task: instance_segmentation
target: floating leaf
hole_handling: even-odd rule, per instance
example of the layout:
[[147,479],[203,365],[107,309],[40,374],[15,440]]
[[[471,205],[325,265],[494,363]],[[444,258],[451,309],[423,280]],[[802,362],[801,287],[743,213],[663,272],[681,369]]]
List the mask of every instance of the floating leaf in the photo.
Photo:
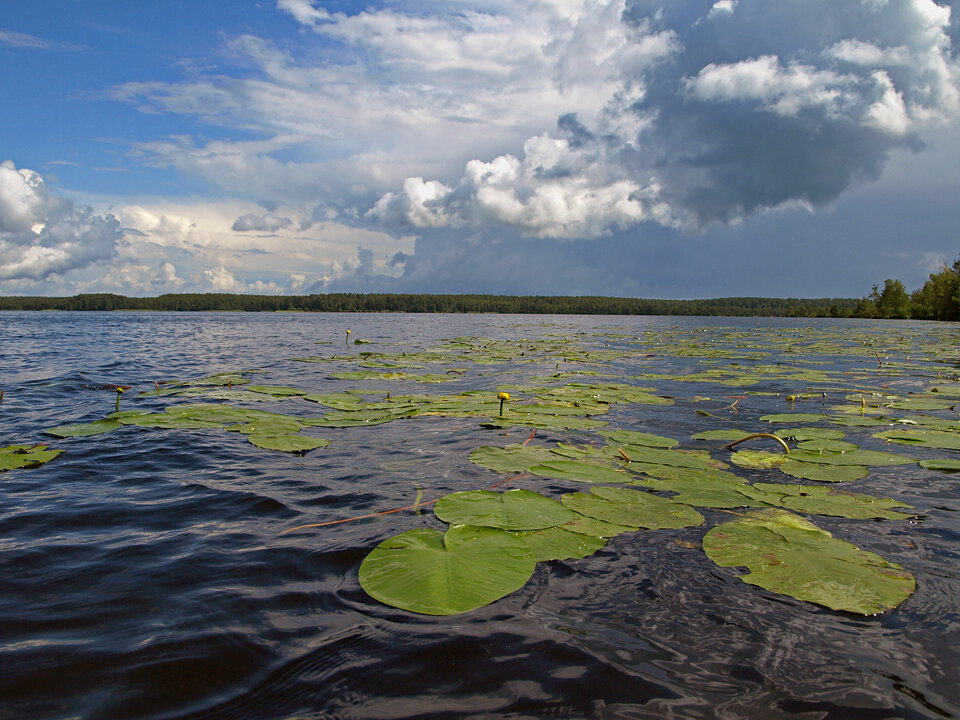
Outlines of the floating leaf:
[[896,409],[919,411],[942,410],[952,409],[960,401],[946,399],[909,398],[892,401],[888,403],[884,403],[885,407]]
[[533,446],[524,446],[520,444],[513,444],[502,448],[498,447],[481,447],[473,451],[470,455],[470,460],[475,464],[501,473],[514,473],[525,472],[531,467],[553,458],[557,458],[556,454],[548,448]]
[[842,439],[845,435],[844,431],[830,428],[804,427],[781,429],[776,431],[774,434],[785,439],[791,439],[798,442],[802,442],[810,440],[835,440]]
[[34,445],[13,445],[0,447],[0,471],[6,471],[24,468],[35,468],[57,457],[63,451],[59,449],[47,449],[47,444],[38,444]]
[[330,444],[329,440],[296,434],[270,435],[256,432],[248,435],[249,442],[258,447],[265,449],[301,454],[313,449],[324,447]]
[[858,450],[860,448],[856,444],[844,441],[825,439],[808,440],[798,443],[797,449],[818,452],[820,451],[842,453]]
[[512,530],[534,530],[562,525],[574,519],[575,514],[556,501],[537,493],[521,489],[514,489],[502,493],[484,490],[457,492],[445,496],[438,501],[434,509],[435,514],[443,521],[453,524],[463,524]]
[[829,422],[843,426],[856,427],[870,427],[890,425],[891,421],[862,416],[834,416],[829,418]]
[[510,533],[528,545],[539,563],[553,560],[578,559],[591,555],[606,545],[607,540],[585,534],[581,534],[559,527],[550,527],[545,529],[526,531],[519,531]]
[[825,420],[829,417],[825,414],[815,413],[784,413],[780,414],[763,415],[759,419],[764,422],[779,423],[806,422],[816,422],[821,420]]
[[869,468],[859,465],[823,465],[806,462],[799,462],[788,459],[778,468],[784,473],[796,478],[824,482],[845,482],[857,480],[867,476]]
[[839,453],[798,450],[790,453],[790,459],[799,462],[840,465],[886,466],[912,464],[918,462],[913,458],[886,452],[859,449],[854,451]]
[[614,431],[610,432],[600,432],[601,435],[607,438],[614,444],[626,444],[659,448],[672,448],[679,444],[676,440],[667,437],[636,431]]
[[561,526],[563,530],[598,538],[609,538],[627,532],[635,531],[636,528],[603,521],[595,518],[585,516],[577,513],[575,519]]
[[232,432],[237,432],[248,435],[256,434],[263,436],[278,436],[296,433],[302,428],[301,423],[292,418],[265,418],[260,421],[245,423],[240,423],[228,426],[225,429]]
[[695,440],[712,440],[732,442],[743,438],[751,433],[735,429],[729,430],[713,430],[700,432],[692,435],[691,438]]
[[487,428],[500,429],[518,425],[539,428],[559,430],[591,430],[606,426],[608,422],[582,417],[566,417],[538,414],[514,414],[505,409],[504,416],[493,418],[481,424]]
[[[724,463],[712,459],[707,451],[695,450],[682,450],[653,448],[631,445],[626,445],[621,449],[628,456],[632,463],[639,463],[699,469],[724,468],[728,466]],[[611,448],[611,455],[618,454],[621,448]]]
[[730,458],[730,461],[737,466],[752,469],[770,469],[775,468],[784,463],[788,456],[783,453],[774,453],[766,451],[755,451],[745,450],[733,453]]
[[329,413],[320,419],[312,420],[303,424],[314,427],[340,428],[379,425],[399,419],[414,417],[419,411],[415,408],[404,406],[392,410],[364,410],[353,412],[337,412]]
[[281,386],[255,385],[247,385],[244,389],[250,392],[265,394],[277,397],[289,397],[307,395],[306,391],[300,390],[296,388]]
[[412,530],[381,542],[362,562],[359,572],[359,584],[370,596],[388,605],[417,613],[433,615],[452,615],[470,611],[495,601],[523,587],[532,575],[536,562],[534,555],[526,543],[502,530],[456,525],[444,534],[429,528]]
[[191,418],[184,415],[169,413],[155,413],[122,418],[118,420],[125,425],[135,425],[148,428],[179,429],[193,429],[220,428],[223,423]]
[[[761,499],[772,505],[777,505],[800,512],[856,519],[883,518],[888,519],[907,519],[914,514],[900,512],[895,509],[912,507],[890,498],[879,498],[868,495],[841,492],[830,487],[789,484],[758,483],[752,487],[766,494]],[[779,496],[779,500],[772,497]]]
[[920,466],[926,469],[950,473],[956,472],[960,472],[960,460],[956,459],[928,459],[919,461]]
[[68,424],[46,429],[44,433],[58,438],[81,437],[92,436],[109,432],[118,428],[122,427],[122,423],[117,420],[111,419],[106,420],[99,420],[86,423]]
[[565,494],[561,499],[563,504],[575,512],[607,522],[630,527],[654,529],[691,527],[701,524],[704,518],[692,508],[646,492],[623,488],[597,487],[591,489],[591,494],[579,493]]
[[713,562],[722,567],[746,566],[750,572],[739,577],[742,581],[774,592],[839,610],[870,615],[895,608],[915,591],[916,584],[912,575],[900,566],[839,539],[806,520],[784,510],[772,508],[750,512],[745,518],[715,527],[706,534],[703,541],[704,551]]
[[896,429],[875,433],[874,437],[882,438],[890,442],[942,449],[960,450],[960,433],[947,431],[916,429]]
[[631,474],[626,471],[582,461],[557,459],[545,462],[528,468],[529,472],[538,475],[555,479],[592,483],[629,483],[632,479]]

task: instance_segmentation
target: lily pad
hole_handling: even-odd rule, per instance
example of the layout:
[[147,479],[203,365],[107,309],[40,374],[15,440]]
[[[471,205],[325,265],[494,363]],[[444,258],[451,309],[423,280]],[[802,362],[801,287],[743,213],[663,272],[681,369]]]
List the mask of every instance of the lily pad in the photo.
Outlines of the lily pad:
[[858,450],[860,448],[856,444],[840,440],[820,439],[815,439],[799,442],[797,448],[801,450],[835,452],[840,453]]
[[790,459],[799,462],[835,465],[851,465],[882,466],[903,465],[917,463],[916,459],[897,454],[860,449],[855,451],[838,453],[828,452],[819,452],[800,450],[790,453]]
[[750,433],[735,429],[722,429],[716,430],[704,431],[691,435],[691,439],[698,440],[711,440],[731,442],[739,440],[750,434]]
[[773,414],[761,416],[759,419],[764,422],[779,423],[806,422],[815,422],[828,419],[828,415],[817,413],[782,413],[780,414]]
[[956,459],[929,459],[918,462],[924,469],[934,470],[951,473],[956,472],[960,472],[960,460]]
[[653,434],[636,431],[624,431],[601,432],[600,434],[608,439],[614,444],[626,444],[659,448],[672,448],[679,444],[676,440],[666,437]]
[[833,536],[805,519],[784,510],[772,508],[749,512],[744,518],[715,527],[706,534],[703,541],[704,551],[713,562],[722,567],[747,567],[750,573],[738,577],[744,582],[778,593],[838,610],[870,615],[893,609],[906,600],[917,588],[912,575],[900,566]]
[[135,425],[147,428],[178,429],[194,429],[217,428],[223,427],[221,422],[196,419],[179,414],[167,412],[168,413],[154,413],[121,418],[118,420],[125,425]]
[[47,444],[37,444],[35,445],[13,445],[0,447],[0,472],[24,468],[35,468],[53,459],[62,453],[62,449],[47,449]]
[[538,475],[555,479],[592,483],[629,483],[633,479],[631,474],[625,471],[582,461],[557,459],[544,462],[529,468],[529,472]]
[[607,522],[591,517],[584,516],[577,513],[575,519],[561,526],[563,530],[598,538],[609,538],[627,532],[631,532],[636,530],[636,528]]
[[372,597],[388,605],[417,613],[433,615],[451,615],[467,612],[493,602],[523,587],[532,575],[536,564],[535,556],[526,543],[502,530],[456,525],[445,533],[427,528],[408,531],[380,543],[362,562],[359,572],[359,584]]
[[794,478],[825,482],[847,482],[857,480],[867,476],[869,468],[859,465],[823,465],[806,462],[799,462],[788,459],[778,467],[784,473]]
[[798,442],[802,442],[810,440],[837,440],[841,439],[846,435],[843,431],[830,428],[806,427],[797,427],[799,428],[779,429],[774,434],[785,439],[791,439]]
[[453,524],[465,524],[509,530],[533,530],[558,526],[575,519],[575,514],[556,501],[537,493],[521,489],[516,489],[501,493],[485,490],[457,492],[445,496],[438,501],[434,509],[435,514],[443,521]]
[[[708,452],[699,450],[682,450],[653,448],[631,445],[625,445],[622,449],[632,463],[638,463],[698,469],[720,469],[728,467],[725,463],[712,459]],[[620,452],[621,448],[611,448],[611,456]]]
[[[914,516],[914,513],[904,513],[898,509],[912,507],[890,498],[880,498],[868,495],[841,492],[830,487],[788,484],[758,483],[752,487],[766,494],[761,499],[772,505],[778,505],[793,510],[806,513],[857,519],[881,518],[886,519],[906,519]],[[778,500],[770,496],[779,496]]]
[[58,438],[81,437],[92,436],[109,432],[118,428],[122,427],[122,423],[117,420],[109,419],[111,420],[99,420],[87,423],[68,424],[46,429],[44,433]]
[[574,532],[560,527],[550,527],[545,529],[526,531],[519,531],[510,533],[528,545],[539,563],[554,560],[579,559],[585,558],[605,546],[607,541],[604,539]]
[[770,469],[778,467],[785,462],[788,457],[785,453],[774,453],[766,451],[755,451],[745,450],[733,453],[730,458],[731,463],[740,467],[751,469]]
[[960,433],[947,431],[920,429],[909,429],[903,428],[875,433],[874,437],[882,438],[890,442],[942,449],[960,450]]
[[297,434],[289,434],[273,435],[254,432],[247,437],[250,443],[260,448],[285,452],[302,454],[310,450],[330,445],[329,440]]
[[700,525],[704,520],[703,516],[691,507],[646,492],[624,488],[597,487],[591,489],[591,494],[579,493],[565,494],[561,499],[562,503],[575,512],[607,522],[630,527],[651,529],[680,528]]
[[537,465],[552,458],[557,459],[557,455],[548,448],[533,446],[524,446],[520,444],[513,444],[502,448],[498,447],[481,447],[470,453],[470,460],[475,464],[501,473],[526,472],[529,467]]

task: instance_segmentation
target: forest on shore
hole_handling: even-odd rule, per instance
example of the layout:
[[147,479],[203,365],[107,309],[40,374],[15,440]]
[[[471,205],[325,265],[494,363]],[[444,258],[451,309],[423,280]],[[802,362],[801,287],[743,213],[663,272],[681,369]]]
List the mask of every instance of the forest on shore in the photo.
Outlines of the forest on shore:
[[685,300],[625,298],[592,296],[515,296],[484,294],[450,294],[332,293],[301,295],[249,295],[225,293],[190,293],[166,294],[154,297],[130,297],[109,293],[83,294],[68,297],[0,296],[0,310],[125,311],[360,312],[571,314],[706,316],[736,316],[902,318],[960,321],[960,261],[959,257],[952,265],[930,275],[924,286],[910,294],[899,280],[887,279],[882,289],[876,284],[867,298],[824,298],[814,299],[743,297]]
[[855,299],[788,299],[741,297],[695,300],[674,300],[579,296],[515,296],[470,294],[458,295],[436,294],[379,294],[345,293],[275,296],[220,293],[194,294],[167,294],[156,297],[129,297],[105,294],[83,294],[70,297],[0,297],[0,310],[129,311],[135,311],[360,312],[560,314],[730,316],[837,317],[849,317],[859,302]]

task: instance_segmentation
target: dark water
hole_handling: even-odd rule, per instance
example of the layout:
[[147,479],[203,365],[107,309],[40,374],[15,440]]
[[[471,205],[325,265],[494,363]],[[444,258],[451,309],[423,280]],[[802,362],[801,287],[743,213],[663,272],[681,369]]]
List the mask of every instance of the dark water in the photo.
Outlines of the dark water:
[[[468,462],[475,447],[522,441],[529,432],[484,430],[473,420],[423,417],[374,427],[317,431],[333,444],[300,457],[257,449],[235,432],[128,428],[99,437],[53,440],[40,434],[44,427],[97,419],[113,410],[116,395],[103,384],[132,385],[123,407],[163,408],[165,401],[134,398],[159,380],[193,378],[221,371],[264,369],[263,383],[292,385],[315,392],[364,387],[442,394],[520,381],[537,369],[485,365],[454,384],[410,387],[382,381],[349,384],[328,377],[343,366],[291,362],[291,357],[342,352],[345,330],[370,341],[370,351],[415,349],[461,335],[527,339],[553,333],[595,348],[648,331],[718,326],[767,333],[778,327],[837,327],[837,322],[730,319],[279,314],[0,313],[0,445],[48,440],[65,453],[41,468],[0,473],[0,718],[7,719],[449,718],[933,718],[960,717],[960,476],[901,467],[875,469],[856,488],[916,505],[921,519],[910,523],[814,518],[818,525],[913,571],[919,589],[903,606],[882,616],[861,618],[748,587],[708,560],[698,546],[705,530],[730,516],[706,509],[706,527],[623,534],[586,560],[541,563],[525,588],[483,609],[453,617],[418,616],[374,602],[359,587],[356,570],[366,553],[386,537],[420,526],[442,527],[429,511],[407,512],[278,537],[289,527],[388,509],[455,490],[484,488],[500,477]],[[605,418],[618,427],[684,438],[712,426],[695,408],[715,411],[721,403],[690,400],[668,407],[619,405]],[[657,357],[613,367],[622,378],[642,372],[690,372],[702,366],[697,358]],[[931,336],[960,345],[956,326],[858,323],[842,327]],[[670,395],[737,396],[740,388],[633,381]],[[780,399],[758,396],[742,403],[738,423],[752,428],[760,414],[785,410]],[[530,477],[513,484],[557,497],[570,486]],[[323,408],[294,398],[262,409],[318,415]],[[591,433],[538,431],[538,442],[588,440]],[[749,388],[794,393],[802,387]]]

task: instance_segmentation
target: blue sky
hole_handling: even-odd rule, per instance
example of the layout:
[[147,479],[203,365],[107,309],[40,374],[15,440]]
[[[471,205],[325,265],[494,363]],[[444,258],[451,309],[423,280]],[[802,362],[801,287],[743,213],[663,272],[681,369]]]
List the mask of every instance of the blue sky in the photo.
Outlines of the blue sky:
[[65,295],[94,291],[150,296],[166,292],[482,292],[520,294],[589,294],[676,298],[732,296],[859,297],[890,276],[912,289],[960,254],[960,123],[960,0],[401,0],[368,4],[290,0],[135,3],[110,0],[7,0],[0,13],[0,295]]

